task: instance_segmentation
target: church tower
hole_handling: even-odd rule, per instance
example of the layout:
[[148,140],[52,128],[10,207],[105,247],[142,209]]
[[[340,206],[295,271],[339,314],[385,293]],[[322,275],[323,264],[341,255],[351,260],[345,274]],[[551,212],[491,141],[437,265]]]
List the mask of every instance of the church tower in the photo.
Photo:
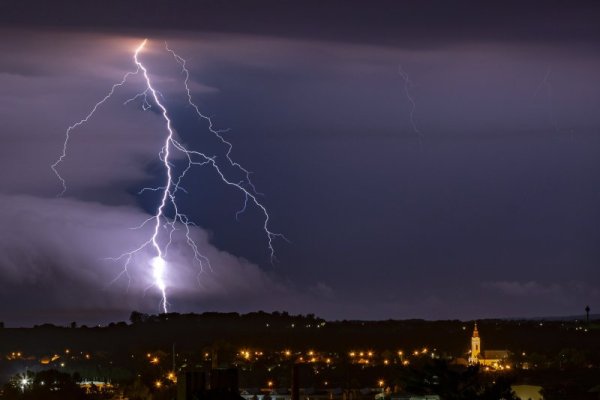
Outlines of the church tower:
[[474,329],[471,340],[471,352],[470,363],[473,364],[477,364],[479,361],[479,359],[481,351],[481,342],[478,331],[477,327],[477,323],[475,321]]

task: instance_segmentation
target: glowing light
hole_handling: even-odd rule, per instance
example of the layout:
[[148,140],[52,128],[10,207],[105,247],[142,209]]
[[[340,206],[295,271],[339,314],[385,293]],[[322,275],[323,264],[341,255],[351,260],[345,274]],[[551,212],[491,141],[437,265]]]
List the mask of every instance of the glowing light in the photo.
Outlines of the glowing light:
[[166,266],[166,263],[163,258],[159,257],[154,257],[151,262],[153,270],[153,275],[155,283],[156,281],[156,285],[163,293],[166,288],[164,281],[164,274]]
[[[155,255],[150,261],[154,286],[162,293],[160,306],[163,312],[168,312],[167,283],[168,264],[166,256],[178,223],[184,227],[186,241],[193,252],[195,261],[199,263],[202,270],[205,265],[210,266],[209,260],[201,254],[196,243],[191,236],[190,228],[193,224],[186,215],[180,212],[176,199],[177,192],[183,190],[181,184],[188,171],[194,166],[210,166],[223,183],[239,191],[244,197],[243,207],[236,213],[236,217],[247,208],[248,203],[252,204],[263,214],[263,229],[266,235],[271,261],[275,259],[273,240],[278,237],[288,241],[283,235],[269,230],[270,216],[266,208],[257,198],[259,194],[250,178],[250,171],[232,159],[233,145],[222,136],[223,131],[216,130],[211,119],[202,113],[197,105],[193,102],[189,85],[189,72],[186,66],[186,61],[165,44],[166,50],[173,55],[176,62],[180,65],[185,76],[184,84],[189,104],[193,107],[198,117],[208,122],[208,129],[226,148],[225,158],[229,166],[241,172],[245,178],[241,181],[233,181],[227,177],[215,156],[211,156],[196,150],[190,150],[177,140],[167,108],[160,100],[159,93],[153,85],[148,69],[141,61],[139,56],[149,40],[144,39],[134,51],[133,58],[136,69],[125,74],[120,81],[114,84],[103,98],[94,105],[85,117],[67,128],[61,154],[51,167],[61,184],[62,190],[59,195],[63,195],[67,189],[66,181],[60,174],[58,168],[67,155],[68,146],[73,130],[87,123],[101,106],[111,98],[117,89],[124,85],[130,77],[141,73],[146,87],[142,92],[125,102],[125,105],[139,98],[143,98],[143,109],[146,110],[157,107],[166,128],[166,133],[159,156],[165,171],[165,180],[162,186],[155,188],[143,188],[141,192],[147,190],[161,192],[160,201],[155,214],[141,224],[140,228],[152,221],[154,228],[150,238],[133,250],[111,259],[124,262],[123,270],[114,280],[129,274],[128,268],[134,257],[148,247],[152,248]],[[182,154],[188,163],[179,175],[175,176],[172,155],[177,152]],[[166,239],[161,240],[161,229],[167,229]],[[171,210],[173,215],[166,215],[167,209]]]
[[173,372],[169,372],[167,375],[167,379],[174,383],[177,383],[177,378],[175,373]]
[[26,391],[25,390],[31,383],[32,382],[31,379],[26,376],[23,376],[18,382],[19,386],[22,391]]

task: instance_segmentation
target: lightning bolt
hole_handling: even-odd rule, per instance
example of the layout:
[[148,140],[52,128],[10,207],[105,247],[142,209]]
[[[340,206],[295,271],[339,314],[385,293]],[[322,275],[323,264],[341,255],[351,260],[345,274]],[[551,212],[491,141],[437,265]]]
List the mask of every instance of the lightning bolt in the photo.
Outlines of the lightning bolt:
[[67,128],[61,154],[57,160],[51,165],[51,168],[61,183],[62,188],[61,192],[56,197],[61,197],[67,191],[66,181],[60,174],[58,170],[59,163],[62,163],[67,156],[67,151],[71,133],[75,129],[87,123],[93,116],[96,112],[98,108],[111,98],[116,89],[124,85],[129,77],[137,74],[139,70],[127,72],[120,82],[113,84],[110,90],[101,100],[97,102],[85,117]]
[[[554,90],[551,77],[552,75],[552,66],[549,66],[546,71],[545,75],[535,91],[533,97],[536,98],[543,91],[545,92],[547,113],[548,115],[547,117],[549,122],[552,126],[555,132],[558,134],[567,130],[562,128],[561,128],[555,115],[555,111]],[[574,130],[570,129],[568,132],[571,140],[575,139],[574,138]]]
[[[239,182],[229,179],[215,157],[196,150],[190,150],[177,140],[167,108],[160,100],[161,94],[154,86],[147,68],[140,60],[140,54],[149,40],[145,39],[135,50],[133,59],[136,69],[125,74],[121,81],[113,85],[107,95],[100,100],[84,118],[67,128],[62,154],[51,167],[62,184],[61,196],[67,191],[66,181],[58,171],[59,164],[66,158],[68,145],[72,131],[87,122],[95,113],[114,93],[117,88],[124,85],[130,76],[138,74],[142,75],[145,86],[144,90],[123,103],[127,104],[142,97],[142,110],[151,109],[154,105],[158,108],[166,128],[166,136],[158,156],[165,170],[165,182],[161,187],[143,188],[140,193],[147,190],[161,193],[159,205],[155,213],[135,229],[139,229],[150,223],[154,224],[152,233],[148,239],[136,248],[110,260],[123,261],[123,271],[113,280],[115,281],[125,274],[129,277],[128,269],[135,256],[147,248],[151,249],[154,255],[151,259],[150,263],[154,286],[160,291],[161,297],[160,307],[164,313],[168,311],[167,280],[168,266],[167,260],[168,250],[179,223],[183,227],[186,240],[201,268],[205,266],[211,267],[209,259],[201,254],[197,245],[191,235],[190,227],[195,225],[186,215],[179,210],[176,198],[177,191],[185,191],[181,184],[187,173],[194,166],[210,166],[225,185],[235,188],[244,195],[243,207],[236,213],[236,217],[247,208],[250,202],[263,214],[263,229],[266,235],[268,248],[272,263],[275,259],[275,251],[273,242],[277,237],[287,241],[284,235],[273,232],[270,228],[270,216],[267,209],[258,198],[259,194],[250,178],[251,172],[230,157],[234,146],[222,136],[223,131],[214,129],[211,118],[202,113],[197,105],[193,102],[189,85],[189,71],[186,66],[186,61],[165,44],[166,50],[173,55],[185,75],[184,83],[189,105],[193,107],[199,118],[207,122],[209,131],[226,146],[225,158],[229,166],[235,168],[243,174],[245,179]],[[182,154],[187,163],[177,176],[174,171],[173,156],[176,152]],[[163,229],[167,232],[167,240],[160,240]],[[170,218],[166,213],[169,207],[173,210]]]
[[558,123],[554,115],[554,101],[553,88],[551,82],[552,67],[549,66],[542,80],[538,86],[534,94],[534,98],[538,96],[541,91],[545,91],[547,103],[547,109],[549,122],[557,133],[560,131]]
[[[189,71],[186,66],[186,60],[170,49],[167,43],[165,43],[166,50],[171,53],[182,69],[182,74],[185,74],[184,84],[188,100],[188,104],[193,108],[199,118],[208,122],[208,130],[226,146],[227,150],[225,156],[230,166],[236,168],[244,174],[245,180],[236,183],[228,179],[216,162],[216,157],[210,157],[202,152],[187,150],[179,142],[173,141],[176,148],[184,153],[188,159],[188,164],[179,178],[176,187],[179,187],[179,182],[192,165],[204,165],[208,164],[213,167],[215,171],[224,183],[237,189],[244,195],[244,203],[242,208],[236,213],[236,217],[246,210],[248,202],[252,203],[263,213],[263,228],[268,240],[268,248],[270,253],[271,261],[275,262],[275,250],[273,246],[273,240],[276,238],[281,238],[288,241],[284,235],[270,231],[269,224],[270,217],[266,208],[256,197],[262,194],[257,191],[250,177],[251,172],[232,159],[231,154],[233,146],[229,141],[225,140],[222,133],[226,131],[215,129],[212,119],[201,112],[198,106],[193,102],[189,85]],[[197,161],[193,161],[195,156]]]
[[404,82],[404,91],[407,98],[411,104],[411,108],[409,116],[412,127],[415,134],[419,143],[419,147],[422,148],[423,136],[417,125],[414,117],[416,108],[416,103],[411,93],[411,87],[415,85],[413,83],[410,79],[409,76],[403,69],[401,65],[398,68],[398,72],[400,76]]

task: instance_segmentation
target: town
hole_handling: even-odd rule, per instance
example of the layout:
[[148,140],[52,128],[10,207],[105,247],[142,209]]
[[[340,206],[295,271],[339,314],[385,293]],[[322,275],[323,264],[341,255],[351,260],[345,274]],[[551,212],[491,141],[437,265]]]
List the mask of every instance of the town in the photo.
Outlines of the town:
[[565,390],[570,390],[570,398],[598,398],[600,366],[600,321],[585,316],[573,320],[387,321],[326,321],[313,315],[290,315],[284,312],[239,314],[235,313],[171,314],[149,315],[133,312],[129,321],[93,327],[79,326],[74,322],[66,328],[47,324],[29,328],[0,328],[0,369],[4,399],[37,398],[74,398],[111,399],[187,399],[224,397],[265,400],[316,399],[373,399],[520,398],[542,399],[565,398]]

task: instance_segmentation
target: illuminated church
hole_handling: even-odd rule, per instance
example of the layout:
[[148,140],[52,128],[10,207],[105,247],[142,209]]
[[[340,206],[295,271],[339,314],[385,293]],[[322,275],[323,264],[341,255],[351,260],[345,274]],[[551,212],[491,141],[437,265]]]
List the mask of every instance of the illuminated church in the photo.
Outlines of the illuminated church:
[[471,350],[469,360],[469,364],[473,365],[477,365],[477,364],[498,369],[503,369],[505,368],[510,369],[510,365],[508,364],[509,352],[506,350],[490,350],[482,351],[481,346],[481,339],[477,327],[477,323],[475,323],[474,329],[471,340]]

